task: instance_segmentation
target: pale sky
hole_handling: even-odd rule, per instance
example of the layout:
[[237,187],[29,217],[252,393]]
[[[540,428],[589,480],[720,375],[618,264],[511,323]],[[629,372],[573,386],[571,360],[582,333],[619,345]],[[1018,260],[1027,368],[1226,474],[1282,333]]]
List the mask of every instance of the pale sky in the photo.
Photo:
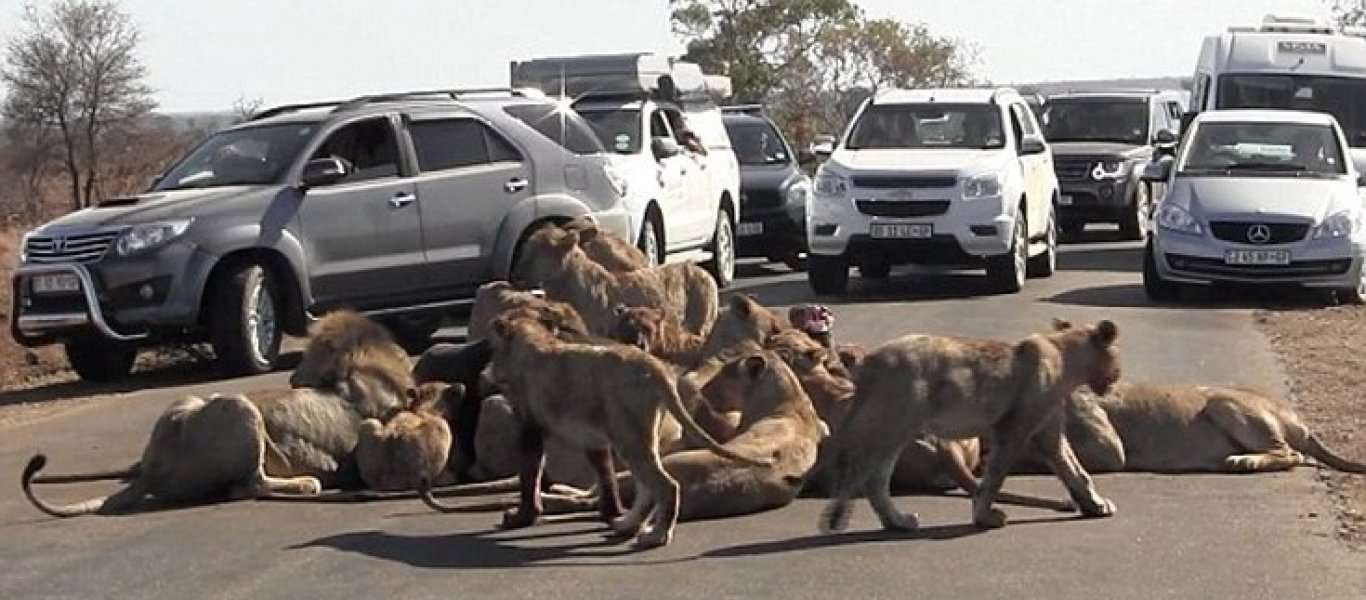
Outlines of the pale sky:
[[[192,0],[122,0],[145,34],[141,52],[162,111],[226,110],[237,97],[260,97],[270,104],[346,97],[371,92],[442,87],[507,85],[508,61],[544,55],[646,51],[681,52],[681,45],[670,35],[667,0],[232,0],[220,3]],[[873,16],[925,22],[935,34],[959,37],[979,50],[978,75],[998,83],[1153,76],[1187,76],[1192,72],[1201,37],[1235,24],[1256,25],[1265,13],[1325,14],[1322,0],[855,0]],[[0,44],[15,32],[24,0],[0,0]]]

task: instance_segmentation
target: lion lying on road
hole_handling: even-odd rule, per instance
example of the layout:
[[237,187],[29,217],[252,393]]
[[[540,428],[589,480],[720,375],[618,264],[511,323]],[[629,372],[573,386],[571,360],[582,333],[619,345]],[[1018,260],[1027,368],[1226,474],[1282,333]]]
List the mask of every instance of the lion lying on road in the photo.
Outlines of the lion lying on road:
[[992,447],[983,479],[973,497],[973,521],[981,527],[1003,527],[1006,515],[992,506],[1011,467],[1031,448],[1045,457],[1082,512],[1092,517],[1113,515],[1114,505],[1098,494],[1091,479],[1075,457],[1063,433],[1063,408],[1073,390],[1084,384],[1103,394],[1120,376],[1115,342],[1119,332],[1113,322],[1101,321],[1097,326],[1032,336],[1018,343],[918,335],[903,336],[870,352],[858,369],[856,399],[834,441],[832,456],[835,483],[833,498],[818,523],[823,531],[837,531],[847,527],[850,499],[860,491],[866,495],[885,528],[904,530],[918,529],[917,517],[899,512],[890,495],[890,481],[903,447],[917,434],[957,439],[990,435]]
[[130,481],[125,489],[115,494],[66,506],[51,505],[37,498],[29,487],[47,460],[41,453],[31,458],[21,482],[28,498],[43,511],[56,516],[124,512],[138,508],[150,497],[164,502],[185,503],[280,494],[314,495],[323,487],[360,485],[354,454],[360,423],[365,418],[387,419],[407,404],[408,391],[413,387],[407,356],[384,328],[355,313],[341,312],[324,316],[316,325],[292,382],[316,387],[252,392],[246,395],[215,395],[207,399],[192,397],[174,403],[158,418],[140,461],[118,476]]
[[420,385],[412,391],[410,406],[385,422],[372,418],[361,421],[355,455],[361,477],[368,489],[384,491],[416,490],[423,492],[428,491],[445,469],[452,444],[451,430],[447,422],[447,406],[460,403],[463,385],[428,382]]

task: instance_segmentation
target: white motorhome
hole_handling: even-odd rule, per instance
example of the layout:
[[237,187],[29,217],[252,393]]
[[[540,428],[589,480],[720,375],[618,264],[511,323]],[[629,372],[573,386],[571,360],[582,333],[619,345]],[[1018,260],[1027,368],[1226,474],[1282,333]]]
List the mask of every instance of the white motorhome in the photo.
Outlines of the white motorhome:
[[625,204],[631,215],[631,236],[652,262],[699,260],[724,288],[733,278],[736,248],[735,230],[739,219],[739,166],[713,97],[730,95],[729,77],[704,75],[697,65],[649,53],[546,58],[511,63],[512,86],[535,88],[562,99],[593,126],[627,184]]
[[1194,75],[1190,104],[1192,113],[1218,109],[1286,109],[1325,112],[1335,116],[1359,160],[1366,157],[1366,40],[1356,31],[1341,32],[1323,19],[1267,15],[1258,27],[1231,27],[1224,33],[1207,36],[1204,40]]

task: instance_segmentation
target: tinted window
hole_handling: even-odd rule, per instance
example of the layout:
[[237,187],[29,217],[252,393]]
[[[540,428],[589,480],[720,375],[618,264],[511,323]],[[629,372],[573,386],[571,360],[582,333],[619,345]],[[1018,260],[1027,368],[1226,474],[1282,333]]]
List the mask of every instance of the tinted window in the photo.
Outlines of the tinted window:
[[1150,121],[1148,100],[1142,99],[1105,98],[1052,99],[1045,108],[1045,135],[1051,141],[1108,141],[1132,144],[1147,144]]
[[763,165],[786,164],[792,160],[776,129],[766,121],[753,120],[737,122],[727,121],[725,125],[739,163],[743,165]]
[[1351,145],[1366,145],[1366,80],[1304,75],[1282,75],[1242,74],[1220,76],[1217,100],[1219,109],[1250,108],[1290,109],[1330,113],[1336,118],[1346,134]]
[[869,106],[860,116],[847,143],[847,149],[936,148],[978,148],[991,149],[1005,147],[1001,115],[997,107],[989,105],[899,104]]
[[169,172],[155,188],[160,190],[271,183],[278,182],[314,133],[313,124],[289,124],[230,130],[217,133],[198,146]]
[[311,158],[337,158],[347,165],[347,176],[341,181],[345,183],[396,176],[398,172],[398,152],[390,119],[381,117],[348,124],[332,133]]
[[427,172],[480,164],[488,162],[489,154],[486,148],[484,126],[476,121],[465,119],[452,119],[412,122],[409,127],[416,153],[420,170]]
[[522,162],[522,157],[520,153],[514,146],[498,133],[485,126],[484,128],[486,143],[489,155],[490,162]]
[[622,154],[633,154],[639,150],[640,146],[641,130],[640,113],[636,110],[598,110],[580,112],[581,116],[591,125],[603,144],[613,151]]
[[505,112],[526,124],[548,139],[558,144],[573,153],[582,155],[606,152],[591,127],[574,111],[556,104],[522,104],[505,107]]
[[1336,135],[1332,128],[1321,125],[1263,122],[1259,123],[1205,123],[1196,129],[1181,167],[1183,171],[1209,175],[1218,174],[1245,175],[1248,171],[1297,175],[1301,173],[1345,174],[1345,165]]

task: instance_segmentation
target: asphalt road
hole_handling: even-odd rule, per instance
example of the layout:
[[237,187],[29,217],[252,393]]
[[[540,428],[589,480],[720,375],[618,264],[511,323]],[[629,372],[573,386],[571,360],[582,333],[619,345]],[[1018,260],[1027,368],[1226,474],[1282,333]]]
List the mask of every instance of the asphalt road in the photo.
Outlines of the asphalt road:
[[[859,502],[848,534],[824,537],[815,531],[822,500],[807,500],[757,516],[681,524],[671,547],[640,553],[606,541],[592,519],[562,521],[514,532],[496,531],[497,514],[437,515],[413,500],[360,505],[232,503],[126,516],[53,520],[31,508],[13,483],[0,499],[0,598],[579,598],[583,597],[664,598],[904,598],[1361,598],[1366,595],[1366,555],[1351,553],[1331,537],[1332,517],[1311,469],[1255,476],[1163,476],[1136,474],[1099,476],[1098,485],[1119,507],[1114,519],[1090,520],[1033,509],[1007,508],[1014,520],[1006,529],[981,533],[970,526],[969,502],[961,496],[901,497],[902,508],[919,512],[924,528],[914,535],[883,534],[867,504]],[[1011,338],[1046,329],[1053,315],[1084,323],[1107,317],[1118,322],[1126,377],[1158,381],[1247,384],[1282,392],[1284,379],[1266,341],[1254,330],[1251,308],[1218,302],[1180,308],[1148,306],[1139,287],[1139,248],[1131,243],[1095,243],[1065,247],[1060,272],[1049,280],[1031,280],[1021,295],[990,296],[979,275],[899,276],[885,283],[855,281],[848,299],[832,300],[840,339],[873,344],[900,333],[933,332]],[[76,403],[50,416],[0,429],[0,472],[16,477],[31,453],[48,452],[53,473],[122,466],[135,459],[157,414],[183,394],[287,385],[285,374],[146,389]],[[777,307],[810,299],[804,279],[777,267],[744,266],[747,276],[736,286]],[[1011,490],[1062,497],[1061,485],[1049,477],[1019,477],[1006,482]],[[64,501],[113,490],[110,484],[44,486],[46,496]],[[140,378],[136,385],[157,384],[158,378]],[[80,385],[58,390],[80,396]]]

